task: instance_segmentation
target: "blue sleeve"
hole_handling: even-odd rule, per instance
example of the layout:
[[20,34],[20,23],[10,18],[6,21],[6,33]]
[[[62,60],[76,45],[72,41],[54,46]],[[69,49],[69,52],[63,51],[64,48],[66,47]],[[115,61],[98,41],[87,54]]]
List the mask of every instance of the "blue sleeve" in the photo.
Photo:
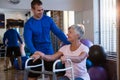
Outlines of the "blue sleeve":
[[50,20],[51,24],[51,28],[50,26],[52,32],[64,43],[66,44],[70,44],[70,42],[68,41],[66,36],[65,35],[62,31],[62,30],[59,29],[58,26],[57,27],[55,23],[52,19]]
[[24,39],[26,46],[32,54],[33,53],[36,51],[36,50],[32,42],[32,32],[30,28],[30,24],[26,23],[24,29],[24,34],[23,32]]
[[22,45],[23,42],[20,36],[16,30],[18,39]]

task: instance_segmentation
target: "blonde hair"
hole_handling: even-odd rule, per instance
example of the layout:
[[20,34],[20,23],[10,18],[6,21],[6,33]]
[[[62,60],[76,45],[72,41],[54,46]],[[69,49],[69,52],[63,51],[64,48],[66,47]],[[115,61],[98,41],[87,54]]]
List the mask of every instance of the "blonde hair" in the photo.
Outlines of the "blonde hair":
[[74,24],[76,25],[72,25],[67,29],[70,30],[68,29],[73,28],[78,35],[79,35],[79,39],[80,39],[84,36],[85,32],[85,29],[83,24]]

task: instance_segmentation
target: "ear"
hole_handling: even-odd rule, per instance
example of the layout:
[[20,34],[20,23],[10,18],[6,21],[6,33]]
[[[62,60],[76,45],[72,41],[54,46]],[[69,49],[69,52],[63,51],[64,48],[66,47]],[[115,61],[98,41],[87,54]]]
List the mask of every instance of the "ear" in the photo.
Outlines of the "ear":
[[77,35],[78,39],[80,39],[80,35],[78,33]]

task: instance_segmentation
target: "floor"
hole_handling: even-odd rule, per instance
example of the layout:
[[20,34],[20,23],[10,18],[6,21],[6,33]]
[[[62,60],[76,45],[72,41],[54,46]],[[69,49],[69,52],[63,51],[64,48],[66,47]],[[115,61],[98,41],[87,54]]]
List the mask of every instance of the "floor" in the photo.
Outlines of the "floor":
[[26,71],[22,70],[23,71],[13,69],[6,71],[4,71],[4,58],[0,58],[0,80],[27,80],[25,79],[26,77]]
[[[0,58],[0,80],[27,80],[27,72],[24,70],[20,71],[22,70],[18,70],[12,69],[13,70],[4,71],[4,58]],[[48,78],[44,80],[50,80]],[[37,80],[41,80],[43,79],[39,79]]]

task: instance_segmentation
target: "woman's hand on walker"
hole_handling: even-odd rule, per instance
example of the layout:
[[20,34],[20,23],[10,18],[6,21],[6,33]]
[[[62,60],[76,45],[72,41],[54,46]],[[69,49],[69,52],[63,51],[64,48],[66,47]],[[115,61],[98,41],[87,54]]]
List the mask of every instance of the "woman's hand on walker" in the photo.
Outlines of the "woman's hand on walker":
[[60,58],[62,62],[62,64],[66,64],[64,63],[68,60],[66,59],[69,59],[69,56],[63,56]]
[[34,62],[38,59],[42,59],[43,58],[45,54],[39,51],[37,51],[30,57],[34,59],[33,62]]

